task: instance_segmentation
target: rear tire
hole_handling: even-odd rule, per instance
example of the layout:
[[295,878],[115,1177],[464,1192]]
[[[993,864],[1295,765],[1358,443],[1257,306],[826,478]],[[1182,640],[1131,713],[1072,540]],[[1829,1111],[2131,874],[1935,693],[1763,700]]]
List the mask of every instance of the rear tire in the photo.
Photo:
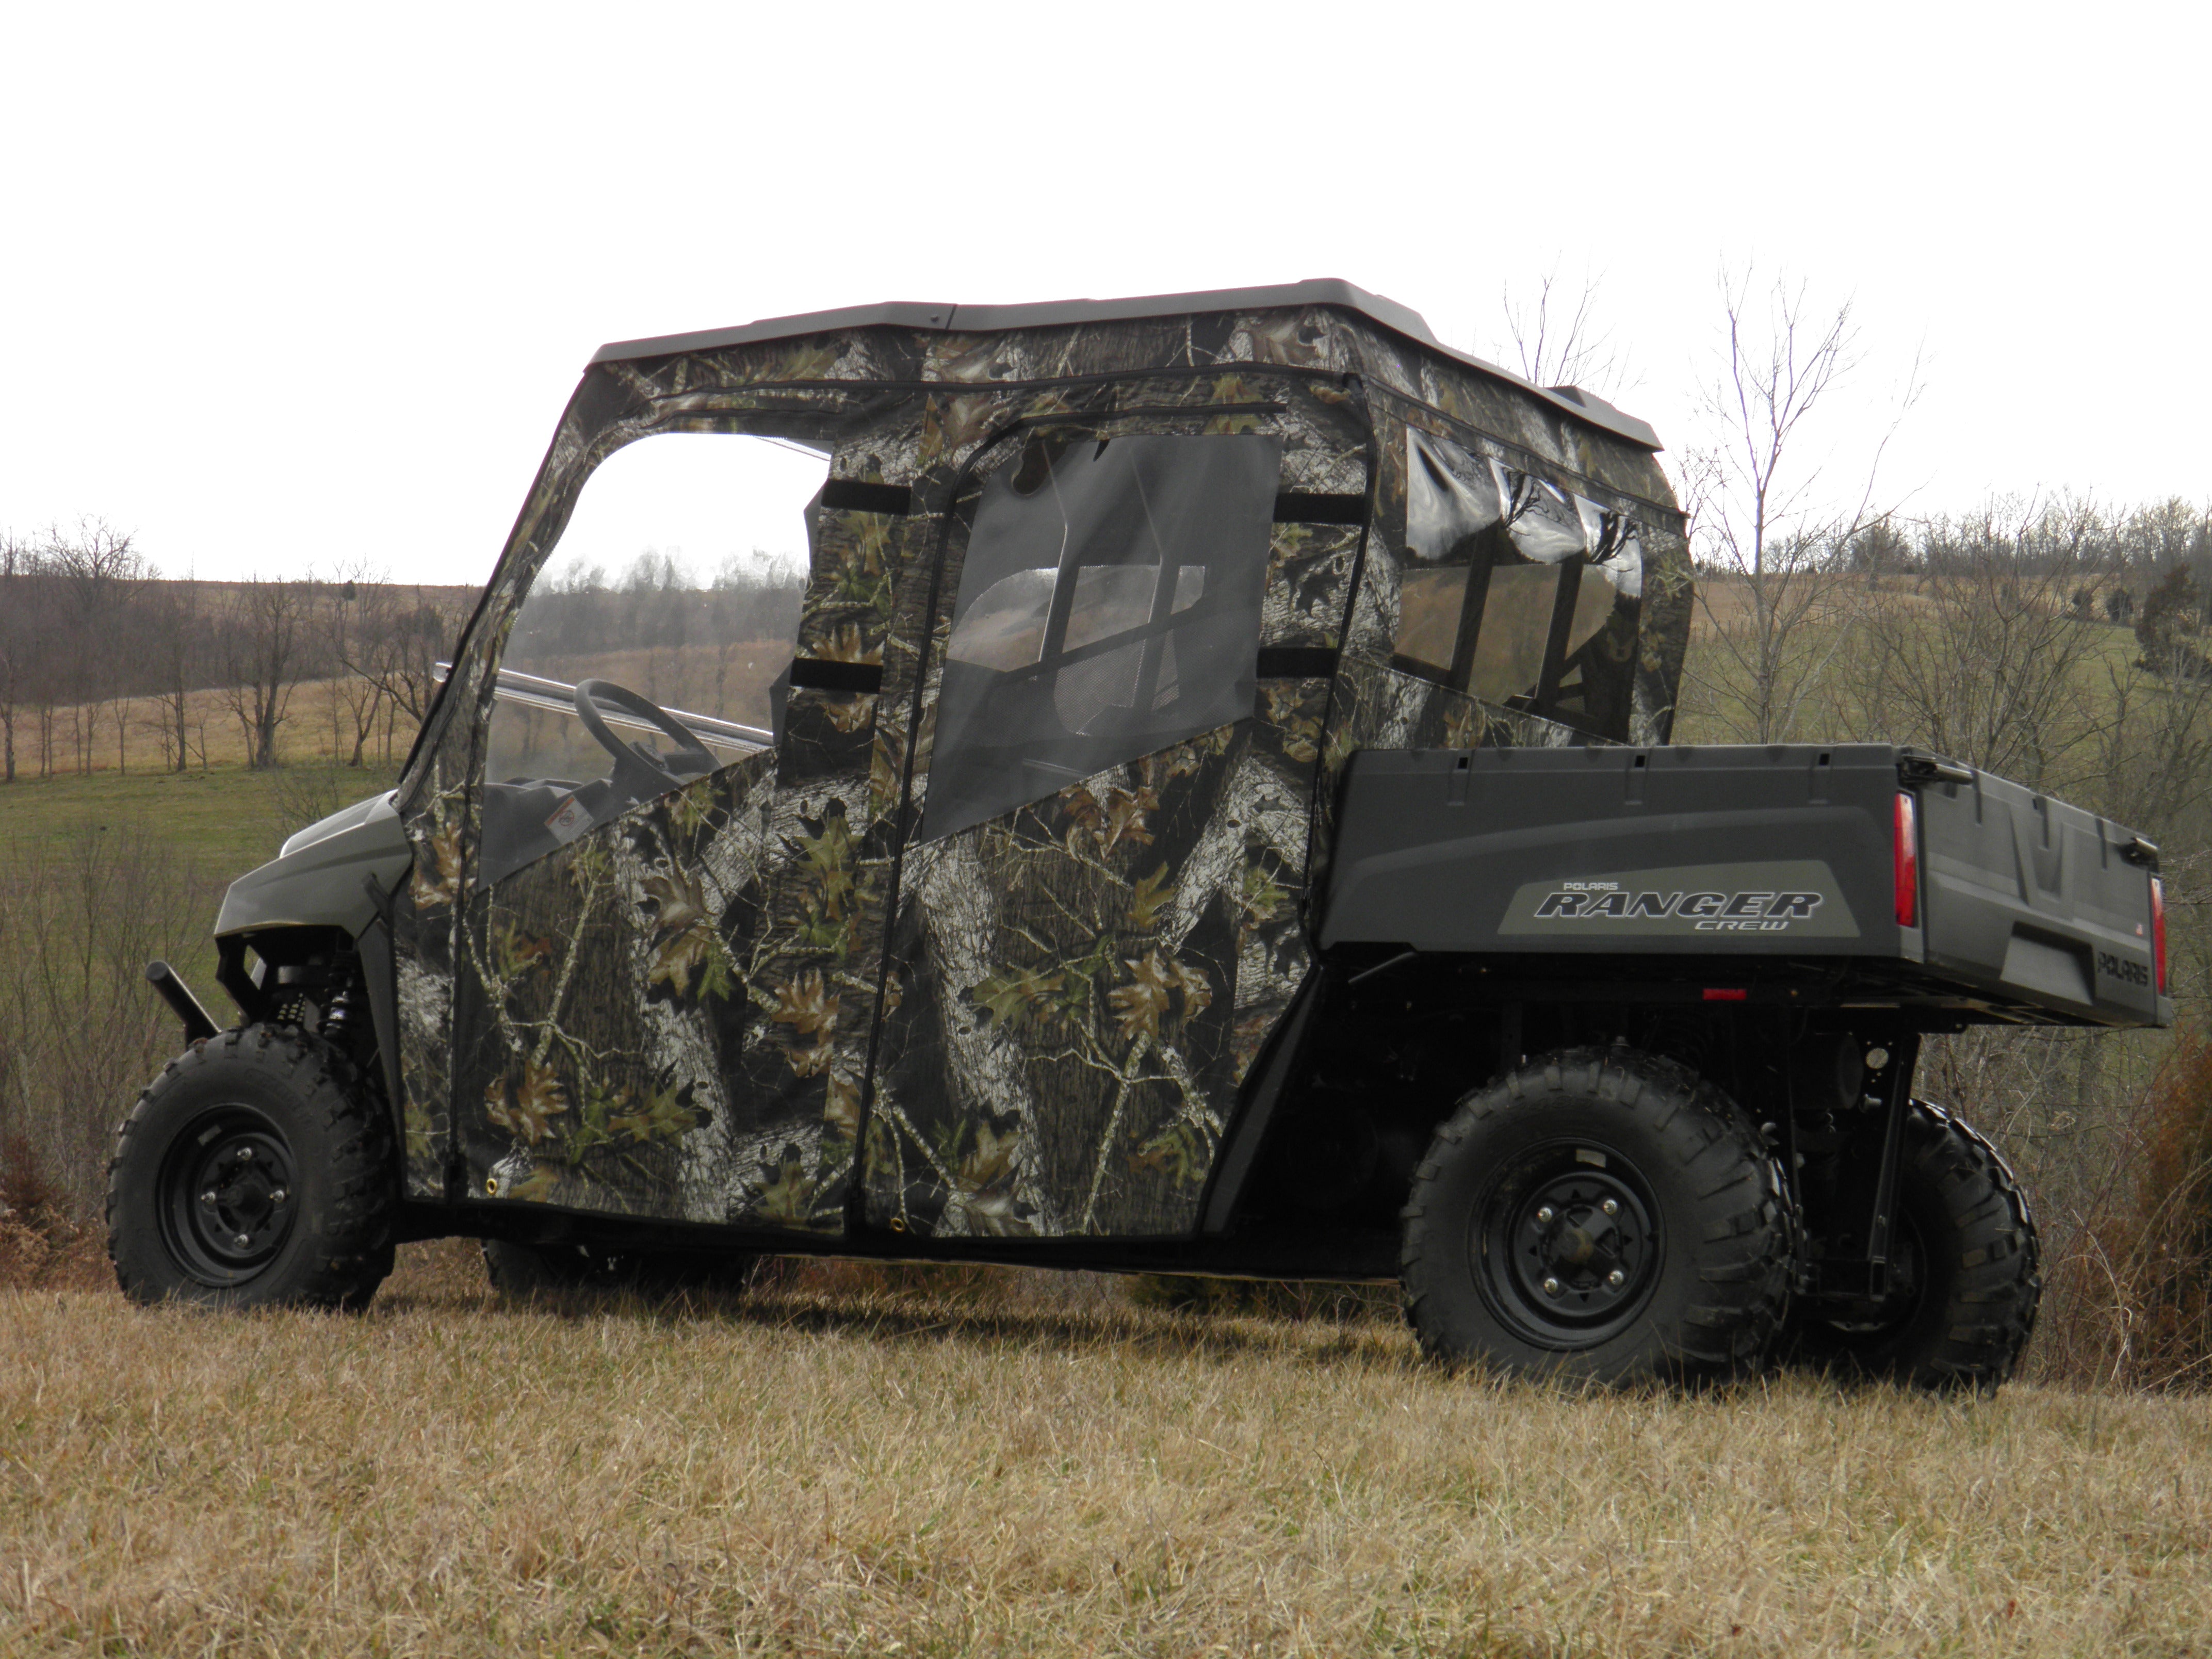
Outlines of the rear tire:
[[1447,1360],[1481,1360],[1504,1372],[1607,1384],[1717,1380],[1759,1367],[1785,1313],[1796,1230],[1779,1170],[1754,1127],[1727,1098],[1680,1065],[1618,1047],[1564,1051],[1524,1065],[1467,1097],[1439,1131],[1416,1174],[1405,1210],[1401,1274],[1409,1317],[1427,1354]]
[[165,1067],[117,1129],[106,1199],[109,1257],[125,1295],[142,1305],[172,1301],[228,1309],[276,1306],[356,1310],[366,1305],[394,1264],[393,1226],[400,1198],[391,1117],[340,1053],[295,1027],[255,1024],[198,1042]]
[[2033,1215],[2012,1170],[1990,1144],[1942,1108],[1916,1099],[1907,1111],[1896,1196],[1898,1271],[1888,1298],[1851,1307],[1802,1301],[1791,1319],[1788,1344],[1793,1362],[1843,1376],[1893,1382],[1935,1391],[1992,1390],[2013,1376],[2033,1328],[2040,1300],[2039,1243]]

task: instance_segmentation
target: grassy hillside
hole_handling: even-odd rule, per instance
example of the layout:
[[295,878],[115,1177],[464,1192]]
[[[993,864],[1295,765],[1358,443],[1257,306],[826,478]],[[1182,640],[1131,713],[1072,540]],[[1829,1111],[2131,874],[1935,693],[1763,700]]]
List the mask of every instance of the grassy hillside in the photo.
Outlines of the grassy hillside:
[[[167,951],[179,963],[211,969],[214,956],[208,935],[223,890],[234,878],[272,859],[290,831],[349,802],[390,789],[397,779],[392,769],[307,763],[258,773],[234,763],[181,773],[105,771],[21,781],[0,789],[0,897],[33,882],[46,885],[82,871],[88,843],[95,836],[123,836],[135,843],[141,868],[179,897],[179,926]],[[9,967],[10,930],[0,923],[0,972]]]
[[308,762],[258,774],[234,763],[183,773],[96,771],[88,775],[65,775],[46,780],[27,779],[0,789],[0,832],[17,846],[38,843],[58,847],[88,824],[138,820],[148,824],[175,855],[212,878],[227,880],[275,856],[281,840],[326,799],[334,806],[392,787],[395,771],[380,767],[355,769]]
[[219,1020],[234,1012],[213,981],[212,924],[228,882],[272,857],[289,830],[392,783],[388,774],[301,765],[258,775],[234,766],[178,775],[101,772],[0,787],[0,1201],[27,1209],[41,1200],[67,1216],[88,1218],[99,1206],[111,1127],[144,1083],[182,1043],[179,1024],[142,977],[147,961],[160,957],[179,966]]
[[1188,1319],[1105,1303],[1083,1282],[1042,1295],[1015,1279],[967,1304],[817,1279],[737,1304],[659,1310],[620,1303],[544,1310],[490,1305],[462,1250],[424,1246],[365,1318],[137,1313],[107,1295],[0,1293],[0,1653],[687,1653],[2163,1654],[2199,1653],[2212,1621],[2212,1404],[2015,1388],[1991,1403],[1842,1393],[1801,1379],[1703,1397],[1568,1397],[1424,1367],[1395,1325]]

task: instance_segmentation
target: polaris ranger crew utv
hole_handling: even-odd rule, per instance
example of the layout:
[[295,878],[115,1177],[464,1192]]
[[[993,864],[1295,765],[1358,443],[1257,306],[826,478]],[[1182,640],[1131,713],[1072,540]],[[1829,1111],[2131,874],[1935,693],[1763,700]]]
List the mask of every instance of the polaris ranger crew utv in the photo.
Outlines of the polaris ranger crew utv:
[[[1541,389],[1437,344],[1418,315],[1342,283],[1014,308],[888,305],[605,347],[586,370],[396,789],[302,830],[228,891],[216,927],[230,1030],[156,963],[190,1041],[119,1127],[109,1198],[112,1257],[130,1296],[225,1305],[363,1304],[406,1239],[474,1235],[509,1288],[636,1274],[732,1276],[764,1252],[1400,1282],[1429,1352],[1601,1381],[1726,1375],[1786,1352],[1934,1384],[1994,1385],[2014,1367],[2039,1295],[2034,1224],[2001,1157],[1912,1085],[1920,1039],[1980,1021],[2116,1026],[2166,1022],[2156,849],[2126,829],[1947,760],[1883,746],[1668,747],[1692,596],[1683,526],[1644,424],[1573,388]],[[804,599],[779,619],[738,559],[756,550],[805,569]],[[589,573],[659,554],[614,588]]]

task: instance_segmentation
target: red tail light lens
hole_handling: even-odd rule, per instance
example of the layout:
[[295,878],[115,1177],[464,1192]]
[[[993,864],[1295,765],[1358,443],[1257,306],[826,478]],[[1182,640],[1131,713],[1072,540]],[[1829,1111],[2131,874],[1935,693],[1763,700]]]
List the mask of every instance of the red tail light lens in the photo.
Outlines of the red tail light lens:
[[1900,927],[1911,927],[1918,925],[1918,878],[1916,799],[1911,793],[1901,792],[1896,796],[1893,850],[1895,918]]
[[2165,994],[2167,988],[2167,953],[2166,921],[2161,878],[2153,876],[2150,882],[2154,983],[2157,994]]

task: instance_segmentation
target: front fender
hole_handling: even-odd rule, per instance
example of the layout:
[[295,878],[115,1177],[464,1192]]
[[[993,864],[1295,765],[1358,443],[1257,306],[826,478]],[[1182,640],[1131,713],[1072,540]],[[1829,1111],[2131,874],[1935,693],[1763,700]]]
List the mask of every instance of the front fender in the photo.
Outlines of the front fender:
[[411,865],[412,856],[392,793],[355,804],[290,837],[277,858],[238,878],[227,890],[214,928],[217,939],[272,927],[333,927],[356,939],[368,928]]

